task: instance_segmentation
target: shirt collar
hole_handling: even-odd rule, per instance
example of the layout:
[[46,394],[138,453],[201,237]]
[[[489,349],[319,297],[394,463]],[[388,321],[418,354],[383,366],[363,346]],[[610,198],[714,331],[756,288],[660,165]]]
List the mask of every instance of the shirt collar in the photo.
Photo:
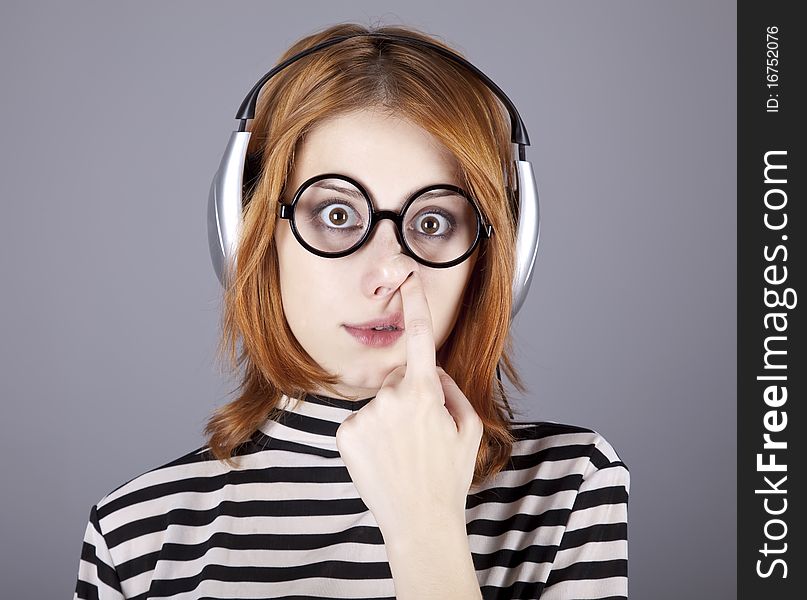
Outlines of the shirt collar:
[[353,401],[312,394],[307,394],[299,401],[284,394],[278,405],[280,412],[269,418],[259,427],[259,431],[269,438],[327,450],[337,450],[336,441],[336,431],[343,421],[352,413],[360,409],[371,401],[374,397]]

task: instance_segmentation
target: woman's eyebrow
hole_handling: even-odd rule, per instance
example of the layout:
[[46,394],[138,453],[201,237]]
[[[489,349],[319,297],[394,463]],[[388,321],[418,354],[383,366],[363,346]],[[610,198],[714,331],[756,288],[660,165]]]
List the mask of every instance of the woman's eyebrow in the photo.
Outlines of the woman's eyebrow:
[[[345,194],[358,199],[363,198],[363,194],[358,189],[344,187],[329,181],[321,181],[313,184],[311,186],[330,190]],[[451,190],[441,189],[437,189],[424,193],[420,198],[429,199],[454,194]],[[421,186],[412,190],[406,194],[405,198],[409,198],[413,194],[420,189],[428,186]]]
[[316,187],[324,189],[328,189],[334,191],[340,192],[355,198],[364,198],[363,194],[358,190],[354,188],[349,188],[343,187],[331,182],[327,181],[321,181],[313,184],[312,183],[312,187]]
[[[428,199],[440,197],[448,195],[457,195],[453,190],[445,189],[436,189],[424,193],[419,196],[419,198]],[[407,197],[411,197],[417,190],[413,190]]]

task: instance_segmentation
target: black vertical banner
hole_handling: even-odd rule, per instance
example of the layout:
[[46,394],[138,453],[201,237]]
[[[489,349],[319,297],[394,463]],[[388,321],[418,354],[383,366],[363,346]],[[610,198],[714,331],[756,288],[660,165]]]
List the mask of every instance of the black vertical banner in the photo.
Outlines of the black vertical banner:
[[804,240],[807,229],[805,221],[805,189],[804,120],[807,109],[803,81],[806,71],[804,22],[796,16],[796,2],[758,0],[738,3],[738,540],[738,598],[743,599],[801,599],[807,597],[807,538],[804,527],[807,424],[805,417],[805,331],[803,302],[807,302],[805,282]]

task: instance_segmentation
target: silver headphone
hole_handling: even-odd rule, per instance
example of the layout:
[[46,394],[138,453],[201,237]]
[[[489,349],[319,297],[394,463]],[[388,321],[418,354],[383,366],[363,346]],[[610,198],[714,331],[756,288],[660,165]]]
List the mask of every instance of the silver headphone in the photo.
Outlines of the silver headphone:
[[518,157],[515,161],[518,188],[514,191],[508,187],[507,196],[516,202],[517,215],[516,265],[512,287],[513,300],[510,318],[511,322],[524,302],[530,285],[539,239],[539,203],[537,186],[532,166],[525,158],[525,146],[529,146],[529,138],[518,111],[501,89],[480,70],[460,56],[442,47],[420,39],[390,34],[370,32],[334,37],[294,55],[272,69],[259,80],[244,99],[236,116],[240,121],[239,129],[232,133],[210,188],[208,206],[208,229],[209,247],[214,268],[219,281],[224,285],[236,253],[243,208],[242,200],[245,184],[251,177],[245,177],[245,166],[249,169],[254,168],[246,152],[251,132],[245,131],[247,119],[253,119],[259,91],[272,76],[297,60],[312,53],[350,38],[364,36],[428,47],[471,70],[494,92],[507,108],[511,119],[511,141],[518,145]]

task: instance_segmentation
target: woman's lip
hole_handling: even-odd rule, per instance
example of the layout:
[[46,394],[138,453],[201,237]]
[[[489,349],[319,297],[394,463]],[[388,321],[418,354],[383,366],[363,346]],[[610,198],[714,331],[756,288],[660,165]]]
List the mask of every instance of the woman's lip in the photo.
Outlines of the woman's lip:
[[389,330],[384,330],[378,331],[370,329],[361,329],[345,325],[345,329],[355,338],[364,345],[372,347],[383,347],[393,345],[404,333],[403,329]]
[[368,330],[377,327],[394,326],[400,330],[404,330],[402,314],[399,312],[377,319],[358,324],[344,324],[344,326],[353,329]]

